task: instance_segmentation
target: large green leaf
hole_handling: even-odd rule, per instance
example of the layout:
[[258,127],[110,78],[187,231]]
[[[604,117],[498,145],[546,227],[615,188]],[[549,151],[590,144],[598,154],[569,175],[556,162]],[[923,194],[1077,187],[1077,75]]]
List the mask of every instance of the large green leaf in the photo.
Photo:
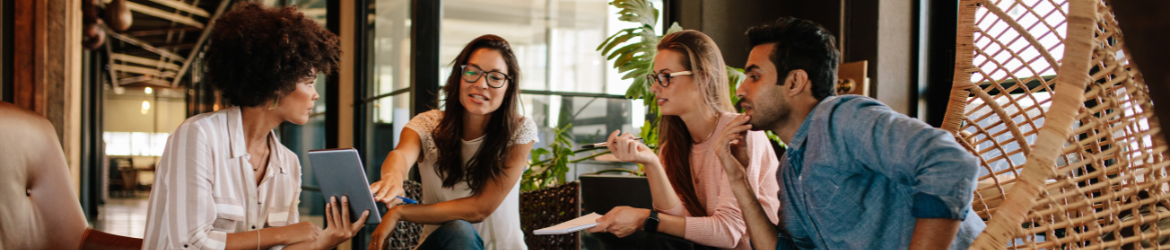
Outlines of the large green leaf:
[[[623,80],[633,78],[633,82],[627,90],[626,98],[635,99],[643,98],[643,103],[648,105],[651,114],[658,114],[658,109],[653,100],[653,93],[649,91],[649,84],[645,77],[652,67],[657,45],[660,38],[655,32],[659,11],[648,0],[615,0],[609,3],[618,8],[618,21],[638,23],[637,27],[622,29],[607,38],[595,49],[612,62],[614,66],[623,76]],[[531,167],[523,173],[521,183],[522,190],[529,191],[560,184],[565,182],[569,164],[609,153],[608,151],[593,154],[579,159],[568,160],[578,152],[572,149],[571,130],[572,124],[565,123],[563,127],[554,129],[555,139],[545,148],[539,148],[531,150]],[[642,134],[651,133],[650,140],[647,144],[653,148],[657,141],[656,128],[648,121]],[[676,23],[667,32],[673,32],[681,30]],[[561,121],[572,120],[567,117],[562,117]],[[561,112],[562,116],[568,115],[568,112]]]
[[642,27],[643,32],[638,33],[640,34],[644,42],[645,41],[650,41],[650,43],[656,46],[661,37],[661,36],[656,35],[652,27]]
[[[618,49],[613,51],[613,52],[606,60],[612,60],[618,56],[626,56],[626,57],[630,56],[638,50],[647,47],[647,43],[643,43],[634,43],[626,45]],[[617,65],[617,63],[614,64]]]
[[[736,92],[740,83],[742,83],[746,76],[743,71],[744,70],[739,68],[728,66],[726,68],[728,79],[730,99],[733,104],[738,102],[738,97],[736,96]],[[737,112],[742,112],[741,110],[737,110]]]
[[604,41],[600,44],[598,46],[595,50],[601,51],[604,46],[611,43],[615,38],[627,34],[636,30],[638,30],[634,28],[628,28],[626,29],[622,29],[610,36]]
[[[522,174],[521,189],[525,191],[535,190],[541,188],[565,183],[566,175],[568,169],[569,157],[574,156],[576,152],[572,151],[571,136],[569,132],[572,126],[571,124],[567,124],[560,128],[554,128],[554,139],[550,144],[548,148],[536,148],[531,151],[532,157],[532,161],[529,163],[531,167]],[[541,160],[546,155],[550,158]]]
[[622,21],[639,23],[644,24],[655,24],[660,11],[654,8],[650,2],[645,0],[616,0],[610,3],[620,9],[618,19]]
[[544,148],[536,148],[538,149],[534,149],[530,152],[532,161],[535,162],[540,161],[541,156],[545,155],[550,153],[548,149]]
[[684,29],[680,26],[679,26],[677,22],[674,22],[667,30],[664,34],[669,34],[681,31]]
[[619,31],[620,36],[616,36],[607,44],[602,44],[605,46],[601,50],[603,55],[610,54],[610,51],[615,47],[627,41],[632,38],[641,36],[639,29],[630,28],[622,31],[630,30],[623,33]]
[[637,78],[631,85],[627,90],[625,97],[629,99],[636,99],[643,98],[646,92],[643,86],[646,82],[646,78]]
[[[658,114],[658,107],[656,104],[656,96],[653,92],[649,91],[649,86],[644,86],[643,96],[643,105],[649,107],[647,113]],[[645,79],[643,82],[649,83]]]
[[618,68],[619,72],[621,72],[623,68],[632,62],[637,61],[652,61],[652,58],[647,58],[641,55],[648,53],[653,53],[652,48],[648,47],[642,47],[636,49],[636,50],[626,54],[626,56],[621,57],[614,61],[614,65]]
[[638,57],[634,57],[634,60],[627,63],[620,64],[618,67],[618,73],[624,73],[630,70],[641,69],[647,69],[651,68],[652,64],[652,60],[647,60],[644,58]]
[[645,79],[647,74],[649,74],[649,70],[647,69],[636,69],[622,76],[622,80],[633,78]]

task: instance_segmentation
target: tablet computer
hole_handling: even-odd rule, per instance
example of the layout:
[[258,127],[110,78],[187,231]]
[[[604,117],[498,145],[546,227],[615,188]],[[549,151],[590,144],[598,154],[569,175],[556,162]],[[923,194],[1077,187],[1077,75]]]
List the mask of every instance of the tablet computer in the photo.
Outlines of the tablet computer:
[[332,149],[310,150],[308,156],[313,168],[314,175],[319,183],[326,203],[328,203],[331,196],[336,196],[340,202],[341,196],[348,196],[351,223],[360,219],[362,212],[366,210],[371,212],[365,224],[379,224],[381,220],[381,215],[370,189],[370,185],[367,178],[357,150],[350,148]]

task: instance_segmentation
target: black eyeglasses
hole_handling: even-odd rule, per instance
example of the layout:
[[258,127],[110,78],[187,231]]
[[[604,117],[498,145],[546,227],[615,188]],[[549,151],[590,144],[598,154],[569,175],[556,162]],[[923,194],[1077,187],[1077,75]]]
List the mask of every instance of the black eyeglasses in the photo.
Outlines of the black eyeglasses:
[[487,76],[486,81],[488,85],[493,88],[500,88],[504,86],[504,84],[511,81],[511,77],[504,73],[496,71],[485,72],[477,66],[471,65],[461,65],[461,78],[468,83],[473,83],[478,82],[481,77]]
[[664,73],[651,74],[647,76],[648,81],[655,82],[659,84],[663,87],[668,87],[671,83],[671,78],[678,76],[687,76],[692,75],[692,71],[679,71],[681,72],[668,73],[662,72]]

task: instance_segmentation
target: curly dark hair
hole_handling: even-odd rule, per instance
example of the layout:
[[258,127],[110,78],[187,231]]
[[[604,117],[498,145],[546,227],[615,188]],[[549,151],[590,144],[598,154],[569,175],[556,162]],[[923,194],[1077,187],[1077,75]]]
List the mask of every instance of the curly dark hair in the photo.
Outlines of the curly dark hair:
[[259,106],[295,90],[297,82],[316,76],[313,70],[329,74],[337,71],[341,51],[338,37],[320,26],[314,20],[307,18],[294,7],[281,7],[267,8],[259,4],[245,1],[235,4],[232,9],[217,20],[213,27],[204,60],[206,67],[205,79],[213,86],[232,104],[249,107]]
[[782,17],[773,24],[767,24],[750,28],[746,33],[749,39],[749,45],[753,48],[757,46],[768,44],[776,44],[769,58],[777,69],[778,77],[777,84],[783,85],[785,79],[792,70],[802,69],[806,71],[811,82],[812,93],[817,101],[836,94],[837,67],[840,62],[840,53],[836,48],[835,37],[826,29],[813,21],[790,17]]

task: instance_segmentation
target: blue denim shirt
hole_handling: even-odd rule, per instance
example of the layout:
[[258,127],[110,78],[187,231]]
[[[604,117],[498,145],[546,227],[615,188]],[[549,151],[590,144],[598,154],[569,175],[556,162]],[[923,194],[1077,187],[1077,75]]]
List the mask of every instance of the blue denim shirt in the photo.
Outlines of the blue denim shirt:
[[963,220],[950,249],[966,249],[986,225],[970,208],[978,170],[977,159],[957,143],[951,134],[895,112],[880,102],[863,96],[830,96],[821,101],[803,122],[790,143],[777,174],[780,190],[782,229],[777,249],[908,249],[917,218],[945,218]]

